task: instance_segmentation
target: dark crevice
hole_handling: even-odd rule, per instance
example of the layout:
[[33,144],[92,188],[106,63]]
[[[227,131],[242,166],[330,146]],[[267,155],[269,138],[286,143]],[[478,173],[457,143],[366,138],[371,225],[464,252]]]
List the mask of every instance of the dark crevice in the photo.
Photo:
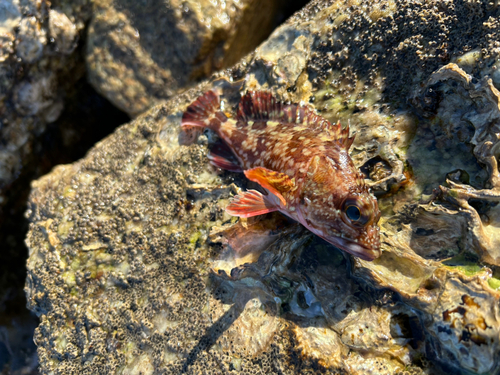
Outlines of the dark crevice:
[[281,9],[278,13],[276,21],[276,28],[283,23],[296,12],[300,10],[306,6],[311,0],[281,0],[282,4]]

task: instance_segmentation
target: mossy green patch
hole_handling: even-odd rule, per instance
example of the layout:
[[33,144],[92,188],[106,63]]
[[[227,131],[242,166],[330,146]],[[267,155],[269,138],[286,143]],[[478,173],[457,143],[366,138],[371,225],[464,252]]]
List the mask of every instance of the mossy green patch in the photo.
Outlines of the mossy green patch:
[[488,283],[491,288],[496,290],[500,290],[500,280],[496,278],[490,278],[489,280],[488,278]]
[[458,270],[467,276],[472,276],[479,273],[483,271],[483,267],[478,264],[478,258],[472,254],[467,253],[465,254],[460,254],[448,260],[442,262],[442,264],[450,268]]
[[202,235],[201,231],[195,231],[190,237],[189,242],[193,245],[195,245],[202,236]]
[[75,286],[76,284],[76,280],[75,275],[73,271],[67,271],[62,273],[62,278],[67,285],[70,286]]

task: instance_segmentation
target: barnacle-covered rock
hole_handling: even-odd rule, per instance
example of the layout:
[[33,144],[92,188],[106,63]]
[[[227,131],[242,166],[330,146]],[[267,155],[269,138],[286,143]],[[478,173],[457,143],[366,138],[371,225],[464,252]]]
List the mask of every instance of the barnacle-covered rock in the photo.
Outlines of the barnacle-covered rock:
[[[428,374],[450,373],[481,374],[498,372],[500,353],[498,238],[499,229],[497,149],[498,97],[496,88],[500,10],[483,2],[314,1],[277,30],[254,53],[229,70],[215,74],[214,79],[147,111],[94,147],[84,159],[72,165],[61,166],[34,184],[28,216],[30,221],[27,291],[29,307],[42,317],[35,336],[43,372],[196,373],[242,372],[271,373]],[[382,256],[370,262],[348,256],[277,213],[259,219],[237,220],[223,212],[232,194],[253,186],[240,175],[215,169],[208,164],[207,151],[218,141],[209,131],[188,147],[178,144],[181,114],[198,95],[216,86],[227,97],[225,111],[232,115],[241,89],[266,89],[291,102],[306,101],[330,121],[348,122],[356,134],[352,155],[380,201]]]
[[173,96],[178,89],[185,87],[194,81],[207,76],[215,70],[231,66],[246,54],[252,51],[271,31],[281,5],[280,1],[251,0],[235,1],[181,1],[177,0],[165,1],[150,1],[146,7],[143,3],[125,0],[117,1],[102,0],[94,2],[94,14],[90,28],[87,46],[87,65],[89,69],[89,78],[94,87],[117,106],[130,115],[135,116],[159,101]]
[[447,279],[442,286],[442,292],[432,315],[432,321],[427,324],[428,333],[433,336],[432,344],[436,353],[445,361],[458,361],[462,368],[466,368],[478,373],[487,373],[494,372],[497,367],[497,361],[500,332],[498,325],[500,321],[500,313],[498,309],[498,303],[499,293],[493,293],[487,283],[487,279],[491,276],[487,271],[472,277],[467,277],[459,272],[449,272]]
[[[0,6],[0,237],[2,248],[0,255],[0,296],[2,315],[0,326],[1,346],[0,372],[18,373],[35,371],[37,357],[30,338],[38,321],[25,308],[23,286],[25,278],[24,264],[26,260],[24,237],[28,228],[23,216],[30,187],[30,179],[49,170],[47,160],[60,149],[52,144],[47,148],[46,128],[56,129],[58,125],[49,125],[58,119],[64,108],[64,103],[78,78],[83,76],[80,54],[59,53],[53,45],[68,34],[74,44],[83,33],[85,18],[85,6],[79,8],[78,1],[62,2],[1,0]],[[68,22],[60,27],[57,35],[52,32],[49,26],[57,15],[66,17]]]
[[[476,251],[484,262],[500,266],[500,234],[495,230],[496,226],[493,221],[493,230],[486,232],[483,226],[490,223],[487,212],[500,201],[500,174],[497,160],[500,141],[499,137],[500,129],[500,92],[494,87],[492,79],[486,75],[479,80],[469,75],[456,64],[450,63],[432,74],[427,83],[415,96],[416,105],[425,106],[428,102],[433,101],[433,110],[428,116],[433,115],[438,117],[442,128],[449,134],[462,132],[462,128],[467,129],[462,141],[465,146],[473,147],[472,154],[480,164],[486,166],[485,171],[474,166],[468,170],[476,170],[471,181],[465,184],[452,175],[447,182],[450,187],[440,187],[442,195],[460,210],[460,215],[466,219],[469,231],[467,248]],[[468,203],[472,199],[479,201],[482,206],[479,211]],[[429,92],[442,97],[437,100],[428,98]],[[484,214],[482,219],[480,213]]]
[[56,4],[49,6],[46,2],[30,1],[1,1],[0,6],[0,132],[1,141],[0,153],[2,161],[0,171],[0,207],[5,203],[6,188],[17,178],[21,170],[32,164],[34,150],[38,149],[35,138],[45,131],[47,125],[58,119],[64,107],[64,98],[77,80],[83,75],[82,65],[78,55],[72,53],[88,19],[88,6],[76,3],[72,5]]
[[[2,315],[0,326],[0,373],[30,373],[37,370],[36,351],[32,338],[38,320],[27,310],[23,288],[26,276],[25,265],[27,253],[24,241],[28,226],[24,213],[30,189],[30,180],[47,172],[57,163],[72,161],[82,156],[93,143],[116,126],[127,121],[128,117],[115,109],[84,82],[84,62],[81,51],[91,8],[88,0],[56,1],[4,0],[0,2],[0,239],[3,248],[0,254],[0,296]],[[106,126],[102,126],[103,117],[108,118]],[[94,120],[99,111],[99,124]]]

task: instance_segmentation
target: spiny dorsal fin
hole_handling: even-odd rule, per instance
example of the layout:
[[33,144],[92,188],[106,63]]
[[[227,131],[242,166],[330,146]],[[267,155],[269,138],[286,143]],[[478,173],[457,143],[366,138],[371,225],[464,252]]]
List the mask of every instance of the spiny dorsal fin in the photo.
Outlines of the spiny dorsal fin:
[[355,139],[354,135],[351,137],[349,137],[350,130],[349,129],[349,124],[343,129],[339,120],[335,125],[328,122],[329,126],[325,129],[332,137],[333,141],[339,144],[348,151]]
[[241,99],[238,107],[237,120],[242,122],[255,121],[262,121],[283,119],[283,108],[285,105],[275,99],[271,92],[264,91],[248,91]]
[[272,120],[284,123],[289,123],[306,124],[311,116],[316,116],[312,108],[297,104],[285,104],[275,98],[271,92],[265,91],[248,91],[241,99],[239,105],[237,115],[237,119],[243,122],[254,121],[263,121]]
[[308,106],[297,104],[285,104],[277,100],[270,91],[248,91],[241,99],[238,109],[237,116],[237,120],[240,126],[250,121],[265,121],[272,120],[284,123],[293,124],[301,124],[317,130],[325,131],[332,137],[332,141],[338,143],[348,150],[352,144],[354,137],[349,138],[349,126],[343,129],[339,122],[334,125],[324,118],[316,114],[312,108]]

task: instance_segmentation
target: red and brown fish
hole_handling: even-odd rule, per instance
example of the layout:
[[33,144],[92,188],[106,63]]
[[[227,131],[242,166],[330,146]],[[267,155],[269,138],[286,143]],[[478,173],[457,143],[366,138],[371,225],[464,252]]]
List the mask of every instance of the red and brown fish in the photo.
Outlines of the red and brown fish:
[[284,104],[275,99],[271,93],[263,91],[249,92],[241,98],[236,117],[231,118],[222,111],[220,97],[213,91],[208,91],[188,107],[182,118],[182,128],[188,134],[200,128],[207,128],[216,132],[234,154],[233,158],[214,153],[209,154],[210,162],[219,167],[234,171],[243,171],[248,179],[258,183],[265,190],[264,194],[255,190],[249,190],[235,196],[226,210],[231,216],[248,217],[278,211],[299,222],[312,232],[346,252],[366,260],[373,260],[381,255],[378,223],[380,214],[376,198],[371,194],[360,171],[356,168],[348,152],[354,138],[349,136],[349,129],[341,127],[340,123],[334,125],[314,112],[310,107],[298,104]]

